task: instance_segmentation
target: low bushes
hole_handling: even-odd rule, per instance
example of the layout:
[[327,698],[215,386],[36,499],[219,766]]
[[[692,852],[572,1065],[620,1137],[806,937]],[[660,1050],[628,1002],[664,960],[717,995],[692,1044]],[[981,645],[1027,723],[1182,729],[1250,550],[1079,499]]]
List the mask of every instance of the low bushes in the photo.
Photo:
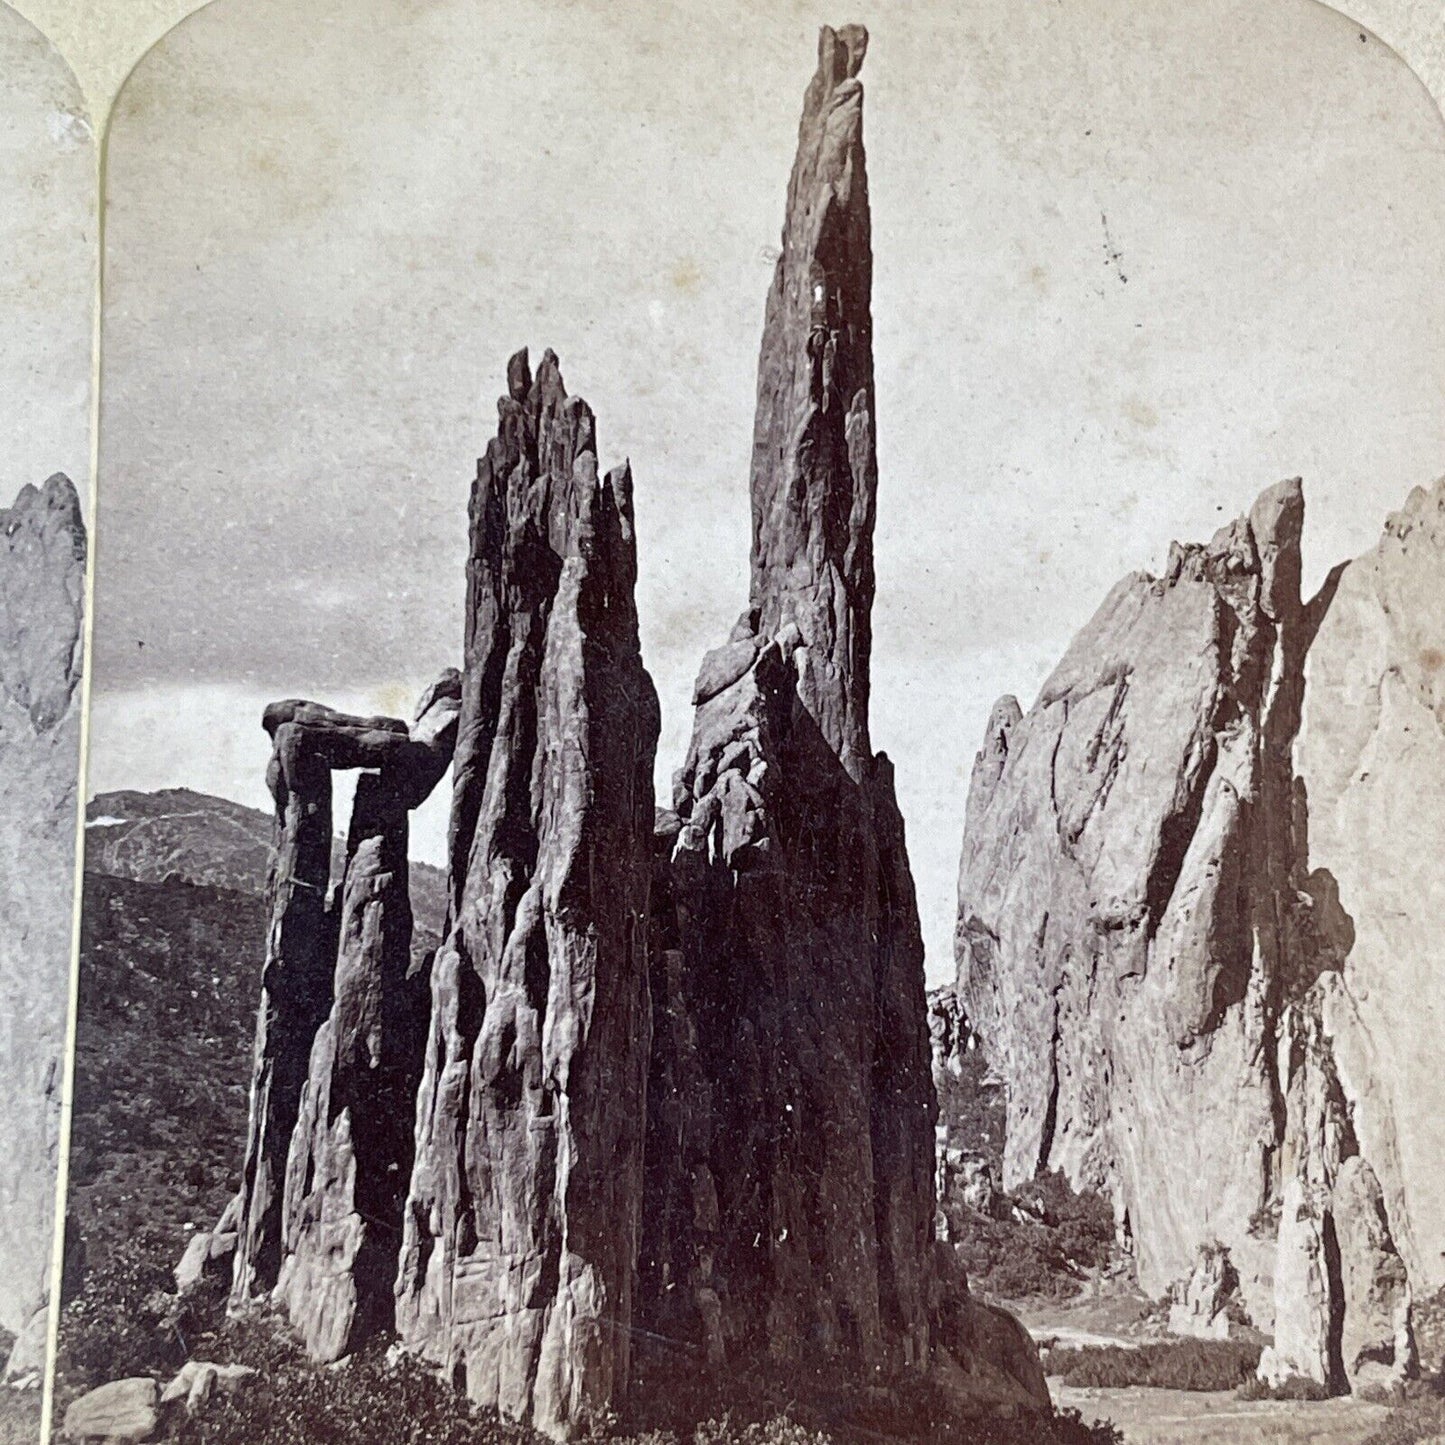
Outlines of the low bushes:
[[1318,1402],[1330,1398],[1330,1392],[1318,1382],[1303,1376],[1291,1376],[1276,1385],[1254,1377],[1244,1382],[1237,1392],[1240,1398],[1246,1400],[1300,1402]]
[[[925,1380],[879,1386],[836,1375],[765,1367],[714,1380],[692,1362],[673,1359],[641,1372],[638,1385],[616,1414],[597,1422],[591,1440],[610,1445],[877,1445],[881,1441],[923,1445],[1122,1445],[1113,1426],[1087,1424],[1071,1410],[1048,1421],[1022,1416],[1016,1420],[960,1419]],[[216,1357],[252,1364],[262,1373],[232,1395],[216,1397],[198,1417],[180,1421],[174,1445],[399,1445],[546,1445],[535,1433],[474,1408],[431,1373],[407,1358],[388,1364],[380,1341],[331,1368],[309,1365],[281,1331],[267,1320],[253,1319],[229,1325],[214,1342]]]
[[1234,1391],[1254,1378],[1261,1351],[1260,1345],[1236,1341],[1180,1339],[1146,1343],[1132,1349],[1118,1346],[1055,1347],[1044,1352],[1043,1362],[1047,1375],[1060,1377],[1065,1385],[1077,1387],[1112,1388],[1139,1386],[1197,1392]]

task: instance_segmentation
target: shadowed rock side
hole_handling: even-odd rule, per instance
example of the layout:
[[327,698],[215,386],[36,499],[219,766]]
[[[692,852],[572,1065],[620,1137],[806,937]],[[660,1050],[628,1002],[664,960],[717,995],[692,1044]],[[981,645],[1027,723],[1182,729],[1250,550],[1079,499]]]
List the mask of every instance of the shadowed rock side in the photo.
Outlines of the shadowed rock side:
[[408,885],[408,815],[433,789],[451,761],[459,713],[460,676],[453,670],[426,692],[409,732],[381,745],[377,767],[358,778],[349,831],[345,869],[331,907],[338,917],[331,1011],[315,1037],[287,1160],[283,1212],[282,1261],[276,1293],[315,1359],[336,1360],[377,1330],[391,1326],[396,1263],[404,1201],[413,1161],[413,1119],[427,1024],[427,978],[411,969],[413,918]]
[[[407,812],[425,799],[450,764],[461,679],[453,670],[424,694],[412,727],[397,719],[352,717],[319,704],[291,700],[268,706],[263,722],[274,743],[267,777],[277,808],[277,842],[269,889],[271,913],[262,984],[243,1181],[235,1209],[237,1236],[232,1292],[234,1309],[275,1290],[316,1358],[335,1359],[389,1298],[400,1220],[402,1182],[411,1163],[409,1118],[417,1082],[424,1015],[422,988],[408,979],[412,921],[406,869]],[[344,874],[335,895],[331,889],[332,770],[360,769]]]
[[660,722],[655,690],[641,660],[634,595],[637,566],[629,469],[598,477],[593,414],[580,398],[568,397],[550,351],[532,379],[525,351],[512,359],[497,435],[481,461],[472,495],[465,658],[451,825],[452,921],[432,973],[431,1022],[417,1112],[416,1148],[397,1288],[397,1324],[404,1341],[463,1385],[473,1400],[562,1438],[602,1415],[628,1379],[632,1279],[639,1223],[649,1017],[646,931],[654,806],[652,771]]
[[861,26],[821,31],[818,70],[807,90],[777,269],[766,307],[752,468],[753,545],[750,606],[724,645],[705,656],[695,685],[692,745],[674,783],[674,812],[659,815],[647,1200],[640,1274],[643,1312],[651,1334],[696,1344],[714,1365],[763,1353],[785,1361],[829,1359],[871,1366],[923,1366],[928,1359],[934,1113],[919,925],[890,764],[867,741],[876,472],[870,305],[871,257],[859,73],[867,43]]
[[[1008,1091],[1005,1186],[1060,1168],[1075,1186],[1107,1191],[1147,1293],[1184,1295],[1195,1272],[1217,1266],[1223,1250],[1248,1316],[1277,1335],[1263,1372],[1306,1375],[1335,1389],[1412,1371],[1408,1287],[1376,1176],[1378,1155],[1355,1133],[1326,1023],[1349,928],[1332,878],[1310,867],[1309,802],[1293,761],[1311,649],[1339,582],[1338,570],[1308,605],[1299,596],[1303,494],[1297,481],[1275,487],[1207,545],[1174,546],[1164,577],[1126,577],[1075,640],[1026,716],[1011,697],[996,707],[972,777],[960,875],[957,944],[960,997]],[[1342,1266],[1340,1248],[1348,1236],[1355,1252]]]
[[12,1379],[40,1369],[44,1361],[62,1070],[67,1017],[77,819],[82,631],[86,536],[76,493],[68,478],[56,474],[40,488],[25,486],[10,509],[0,512],[0,835],[0,1070],[6,1097],[0,1134],[0,1326],[18,1336],[5,1371]]

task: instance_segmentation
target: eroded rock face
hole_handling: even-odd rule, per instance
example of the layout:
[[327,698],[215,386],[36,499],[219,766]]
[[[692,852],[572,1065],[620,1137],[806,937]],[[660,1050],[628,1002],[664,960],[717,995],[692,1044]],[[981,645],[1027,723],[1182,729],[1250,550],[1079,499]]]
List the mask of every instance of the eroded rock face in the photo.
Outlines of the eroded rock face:
[[582,399],[567,396],[555,356],[547,352],[534,380],[524,352],[512,359],[497,435],[481,462],[472,495],[465,664],[455,762],[451,841],[452,920],[432,971],[431,1010],[397,1292],[397,1324],[404,1341],[463,1385],[472,1399],[559,1438],[574,1435],[605,1410],[628,1378],[632,1277],[639,1223],[649,1023],[647,919],[654,816],[652,770],[660,720],[655,692],[640,657],[634,596],[636,561],[630,472],[625,466],[599,478],[593,415]]
[[818,69],[808,89],[761,352],[751,486],[753,523],[751,603],[725,644],[705,657],[697,679],[692,743],[657,831],[662,874],[654,925],[661,968],[654,978],[655,1039],[650,1100],[648,1198],[640,1273],[648,1329],[699,1343],[713,1362],[764,1352],[784,1361],[808,1356],[920,1367],[928,1360],[934,1114],[920,932],[890,763],[869,746],[868,709],[876,471],[870,304],[871,254],[859,73],[867,43],[861,26],[821,32]]
[[7,1103],[0,1120],[0,1326],[18,1336],[6,1372],[13,1377],[41,1368],[44,1359],[61,1089],[68,1003],[76,844],[82,630],[86,537],[75,490],[68,479],[57,474],[39,488],[25,486],[10,509],[0,512],[0,919],[0,998],[0,1071]]
[[1363,1151],[1375,1163],[1400,1250],[1422,1295],[1445,1284],[1445,1112],[1431,1103],[1439,1097],[1439,1043],[1445,1023],[1445,971],[1440,967],[1445,907],[1437,866],[1445,846],[1445,485],[1414,490],[1403,509],[1389,519],[1378,547],[1347,566],[1307,659],[1304,707],[1295,758],[1308,800],[1310,866],[1336,906],[1330,943],[1341,986],[1326,999],[1325,1023]]
[[1297,719],[1300,663],[1311,620],[1297,593],[1303,498],[1298,482],[1267,491],[1251,512],[1203,546],[1174,547],[1164,577],[1137,574],[1122,581],[1075,640],[1027,716],[1008,698],[996,708],[971,784],[960,881],[959,985],[967,1010],[1009,1088],[1005,1183],[1009,1188],[1046,1169],[1061,1168],[1075,1186],[1106,1190],[1135,1240],[1141,1285],[1156,1296],[1191,1272],[1200,1246],[1217,1241],[1228,1250],[1255,1318],[1268,1318],[1274,1239],[1254,1236],[1249,1223],[1270,1196],[1278,1137],[1272,1041],[1293,905],[1290,747]]
[[459,709],[461,676],[453,670],[426,692],[406,733],[381,745],[378,767],[359,776],[350,824],[345,868],[334,903],[337,938],[330,1013],[316,1034],[288,1155],[283,1204],[282,1259],[276,1292],[314,1359],[336,1360],[392,1319],[398,1239],[413,1160],[413,1120],[427,1025],[427,977],[411,970],[412,920],[407,861],[409,811],[427,798],[452,759]]
[[1260,1376],[1277,1384],[1293,1377],[1309,1378],[1336,1391],[1352,1385],[1389,1385],[1413,1371],[1415,1363],[1409,1282],[1393,1241],[1374,1170],[1361,1155],[1323,1021],[1322,996],[1328,986],[1322,982],[1286,1011],[1281,1037],[1279,1071],[1286,1084],[1287,1121],[1281,1160],[1281,1189],[1273,1344],[1261,1358]]
[[[1274,489],[1205,547],[1174,548],[1165,576],[1126,578],[1085,627],[1027,715],[1009,698],[996,709],[974,770],[960,877],[959,986],[985,1046],[1010,1085],[1006,1183],[1051,1167],[1112,1196],[1147,1292],[1172,1290],[1192,1329],[1224,1329],[1213,1276],[1235,1278],[1244,1311],[1276,1337],[1261,1367],[1267,1378],[1306,1376],[1333,1389],[1393,1383],[1415,1370],[1410,1279],[1435,1283],[1414,1231],[1437,1227],[1434,1122],[1424,1049],[1435,997],[1432,945],[1403,900],[1434,896],[1425,878],[1441,788],[1432,647],[1445,657],[1445,496],[1416,494],[1373,555],[1336,571],[1309,604],[1299,598],[1302,492],[1295,482]],[[1408,697],[1415,728],[1393,710]],[[1199,1256],[1215,1269],[1200,1282]]]
[[[345,715],[320,704],[291,700],[268,706],[262,721],[274,741],[268,779],[277,807],[277,842],[269,890],[271,906],[242,1187],[233,1211],[238,1222],[231,1303],[237,1309],[275,1289],[314,1356],[333,1360],[388,1307],[404,1187],[411,1161],[409,1121],[421,1065],[425,989],[409,978],[412,921],[407,878],[407,814],[426,798],[450,764],[459,707],[460,676],[452,670],[426,691],[412,726],[396,719]],[[365,769],[358,782],[344,873],[337,894],[331,891],[332,770]]]

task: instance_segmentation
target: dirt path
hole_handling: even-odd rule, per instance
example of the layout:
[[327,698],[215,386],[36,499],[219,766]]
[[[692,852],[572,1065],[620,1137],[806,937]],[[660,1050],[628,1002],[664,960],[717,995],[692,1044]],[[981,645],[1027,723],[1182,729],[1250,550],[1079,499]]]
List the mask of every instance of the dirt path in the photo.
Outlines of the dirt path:
[[1106,1389],[1068,1387],[1049,1381],[1057,1407],[1077,1409],[1086,1421],[1110,1420],[1123,1431],[1126,1445],[1358,1445],[1389,1416],[1389,1409],[1346,1397],[1315,1403],[1241,1401],[1231,1393],[1197,1393],[1137,1387]]

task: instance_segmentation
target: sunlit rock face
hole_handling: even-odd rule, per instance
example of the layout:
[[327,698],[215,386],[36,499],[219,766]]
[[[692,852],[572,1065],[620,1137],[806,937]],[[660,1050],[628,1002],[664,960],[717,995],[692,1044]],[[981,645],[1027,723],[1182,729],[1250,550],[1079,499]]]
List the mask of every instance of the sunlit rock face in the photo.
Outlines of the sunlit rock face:
[[1006,1184],[1058,1167],[1076,1184],[1108,1191],[1148,1293],[1183,1292],[1203,1255],[1223,1249],[1246,1313],[1277,1336],[1263,1368],[1275,1379],[1304,1374],[1334,1388],[1398,1379],[1414,1369],[1410,1290],[1440,1284],[1438,1187],[1426,1160],[1439,1156],[1425,1043],[1438,1007],[1427,918],[1403,901],[1432,895],[1422,874],[1436,850],[1440,736],[1434,657],[1445,656],[1441,493],[1416,493],[1373,554],[1336,570],[1312,601],[1299,597],[1302,488],[1285,482],[1205,546],[1175,546],[1163,575],[1126,577],[1083,629],[1027,714],[1010,698],[996,708],[974,768],[961,862],[957,948],[960,994],[983,1047],[1009,1087]]
[[0,1326],[18,1336],[6,1371],[13,1378],[43,1367],[60,1127],[60,1102],[68,1008],[76,849],[82,637],[86,536],[75,488],[58,474],[39,487],[25,486],[10,509],[0,511],[0,919],[0,997],[0,1074],[7,1104],[0,1122]]
[[649,1034],[647,927],[654,815],[652,772],[661,715],[640,655],[635,604],[636,554],[630,470],[598,473],[594,419],[585,402],[566,393],[556,358],[548,351],[534,379],[524,352],[512,359],[496,437],[481,462],[472,495],[466,634],[450,840],[451,919],[431,974],[430,1022],[417,1105],[416,1143],[396,1287],[396,1320],[403,1342],[443,1368],[476,1401],[559,1438],[575,1435],[603,1417],[629,1377],[632,1278],[642,1203],[642,1155]]

